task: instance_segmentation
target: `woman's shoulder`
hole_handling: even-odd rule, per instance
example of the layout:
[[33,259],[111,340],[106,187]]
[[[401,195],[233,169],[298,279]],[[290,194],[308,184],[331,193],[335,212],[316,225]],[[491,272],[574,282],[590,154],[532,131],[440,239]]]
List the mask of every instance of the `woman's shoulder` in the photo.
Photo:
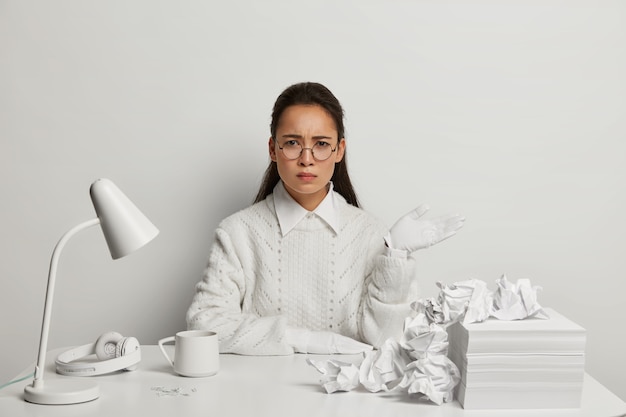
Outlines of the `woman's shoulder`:
[[339,207],[339,212],[340,210],[342,220],[347,223],[358,225],[358,227],[370,227],[380,231],[386,230],[386,226],[384,224],[378,217],[362,208],[354,206],[348,203],[342,196],[338,195]]
[[218,228],[228,231],[232,231],[240,229],[247,229],[253,226],[259,227],[270,226],[277,223],[277,221],[273,201],[273,196],[269,195],[267,198],[259,202],[253,204],[230,215],[221,221]]

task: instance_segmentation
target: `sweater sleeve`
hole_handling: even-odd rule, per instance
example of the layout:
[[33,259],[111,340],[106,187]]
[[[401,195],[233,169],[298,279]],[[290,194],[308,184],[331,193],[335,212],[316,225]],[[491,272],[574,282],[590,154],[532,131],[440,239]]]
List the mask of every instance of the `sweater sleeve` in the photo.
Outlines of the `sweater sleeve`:
[[371,246],[377,249],[369,256],[373,261],[373,265],[365,279],[364,294],[361,304],[361,336],[363,340],[375,347],[380,347],[389,337],[399,341],[403,331],[404,321],[411,313],[410,303],[417,299],[417,280],[413,277],[414,261],[412,257],[383,254],[383,247],[382,238],[378,238]]
[[242,266],[230,237],[225,230],[217,228],[216,237],[203,278],[196,286],[196,291],[187,313],[187,329],[204,329],[214,331],[218,334],[221,353],[231,353],[247,355],[287,355],[293,353],[293,348],[283,341],[286,328],[286,319],[281,316],[260,317],[242,311],[242,306],[246,292],[251,291],[253,277],[246,277]]

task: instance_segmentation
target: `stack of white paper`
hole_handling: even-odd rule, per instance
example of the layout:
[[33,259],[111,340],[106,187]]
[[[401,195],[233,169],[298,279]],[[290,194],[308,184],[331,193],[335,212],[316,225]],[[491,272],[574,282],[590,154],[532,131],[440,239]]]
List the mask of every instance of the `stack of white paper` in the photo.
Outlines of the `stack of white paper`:
[[461,371],[461,381],[457,387],[456,397],[465,409],[556,408],[579,408],[580,404],[584,373],[584,353],[586,337],[585,329],[551,309],[545,308],[550,319],[530,318],[522,320],[507,321],[490,318],[483,322],[467,324],[457,323],[449,327],[449,357]]

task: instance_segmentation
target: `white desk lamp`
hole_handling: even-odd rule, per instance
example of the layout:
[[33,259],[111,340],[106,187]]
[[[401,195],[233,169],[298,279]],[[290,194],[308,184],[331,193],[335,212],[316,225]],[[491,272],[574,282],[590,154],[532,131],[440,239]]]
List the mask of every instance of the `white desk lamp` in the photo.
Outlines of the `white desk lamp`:
[[90,381],[79,379],[61,379],[45,384],[43,378],[57,266],[61,251],[68,240],[76,233],[87,228],[100,224],[112,257],[116,259],[123,257],[140,248],[157,236],[158,230],[120,190],[108,179],[99,179],[90,186],[90,195],[96,212],[97,218],[87,221],[76,226],[64,234],[56,245],[52,255],[49,272],[38,356],[33,382],[24,389],[24,399],[29,402],[40,404],[74,404],[95,400],[99,395],[99,386]]

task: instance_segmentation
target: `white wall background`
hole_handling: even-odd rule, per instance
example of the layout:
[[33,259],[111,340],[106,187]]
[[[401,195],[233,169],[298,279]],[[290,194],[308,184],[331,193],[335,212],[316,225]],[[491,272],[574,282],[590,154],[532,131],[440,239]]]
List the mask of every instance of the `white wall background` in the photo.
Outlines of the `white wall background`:
[[418,255],[423,296],[436,295],[435,281],[452,282],[473,277],[492,283],[504,272],[512,281],[525,276],[544,288],[539,299],[587,328],[587,371],[625,400],[624,329],[626,205],[626,1],[316,1],[215,2],[201,1],[32,1],[0,0],[0,338],[0,382],[8,381],[35,359],[50,255],[59,237],[71,227],[95,216],[88,195],[89,184],[98,177],[110,177],[162,229],[159,238],[132,256],[112,262],[97,228],[78,234],[66,247],[60,265],[49,348],[88,343],[111,328],[150,344],[185,327],[184,315],[220,219],[251,203],[268,160],[266,148],[271,106],[283,87],[309,79],[327,84],[346,107],[350,171],[365,208],[390,224],[421,201],[431,204],[433,214],[459,211],[467,216],[466,226],[457,237]]

